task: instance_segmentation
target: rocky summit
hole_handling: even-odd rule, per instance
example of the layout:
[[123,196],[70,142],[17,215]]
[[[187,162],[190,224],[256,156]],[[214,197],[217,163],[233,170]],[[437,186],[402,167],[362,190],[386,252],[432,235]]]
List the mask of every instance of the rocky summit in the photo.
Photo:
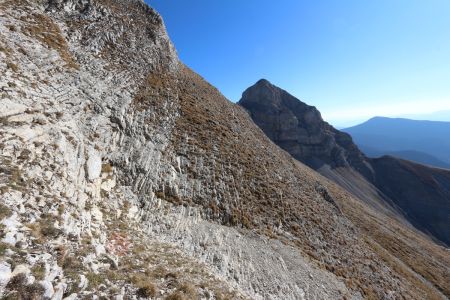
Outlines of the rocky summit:
[[[367,158],[358,148],[347,133],[341,132],[324,121],[316,108],[308,105],[266,80],[262,79],[242,93],[244,94],[238,104],[246,109],[254,121],[266,134],[274,142],[298,160],[304,163],[339,185],[370,206],[381,215],[391,220],[396,220],[408,227],[414,225],[420,236],[424,234],[439,244],[449,245],[448,221],[450,216],[450,171],[433,168],[408,161],[387,156],[376,159]],[[408,243],[414,250],[414,255],[420,256],[425,261],[429,260],[427,250],[418,248],[418,244]],[[417,264],[412,255],[407,256],[394,250],[396,257],[403,257],[406,263],[415,268]],[[371,229],[367,233],[377,239],[382,237],[371,234]],[[443,274],[448,274],[448,266],[443,269]],[[423,273],[419,272],[425,277],[432,278]],[[379,243],[386,243],[381,239]]]
[[445,244],[450,246],[450,233],[448,223],[450,216],[450,171],[423,166],[415,163],[387,156],[376,159],[367,158],[354,143],[349,134],[337,130],[323,120],[317,109],[302,102],[285,91],[275,86],[263,79],[245,91],[239,104],[247,109],[253,120],[267,135],[274,142],[294,157],[340,185],[378,210],[383,210],[387,213],[397,214],[433,238]]
[[444,299],[450,296],[448,282],[450,261],[448,252],[396,219],[380,213],[353,195],[293,158],[269,139],[243,108],[227,100],[212,86],[180,62],[159,15],[140,0],[0,0],[0,297],[7,299],[395,299]]
[[253,86],[244,91],[239,104],[248,110],[255,122],[271,140],[291,154],[295,158],[315,169],[328,165],[333,168],[351,166],[367,176],[371,176],[372,171],[364,156],[353,143],[351,137],[347,134],[337,130],[323,120],[320,113],[315,107],[307,105],[285,91],[273,85],[265,79],[261,79]]

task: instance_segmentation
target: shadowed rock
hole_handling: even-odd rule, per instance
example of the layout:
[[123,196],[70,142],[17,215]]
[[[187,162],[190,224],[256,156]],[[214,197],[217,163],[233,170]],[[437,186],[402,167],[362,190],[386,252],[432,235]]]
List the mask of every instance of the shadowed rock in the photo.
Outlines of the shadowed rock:
[[366,157],[353,142],[349,135],[334,128],[323,120],[319,112],[315,107],[307,105],[287,92],[273,85],[265,79],[262,79],[246,90],[238,104],[246,109],[254,121],[266,134],[269,138],[295,158],[309,166],[340,185],[375,208],[388,214],[393,214],[400,218],[405,219],[417,228],[446,245],[450,245],[450,233],[448,224],[450,220],[450,171],[437,169],[416,164],[408,161],[385,156],[377,159],[371,159]]

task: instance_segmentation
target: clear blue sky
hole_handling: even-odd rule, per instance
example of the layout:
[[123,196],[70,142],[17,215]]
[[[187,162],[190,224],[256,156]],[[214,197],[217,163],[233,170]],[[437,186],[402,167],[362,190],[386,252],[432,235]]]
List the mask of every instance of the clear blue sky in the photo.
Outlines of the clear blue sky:
[[374,1],[356,0],[317,0],[313,1],[291,0],[271,1],[263,0],[146,0],[148,4],[157,10],[162,15],[171,38],[182,61],[214,85],[231,101],[238,101],[243,91],[261,78],[265,78],[307,103],[318,107],[327,121],[339,126],[344,126],[377,115],[394,116],[450,109],[450,0],[378,0]]

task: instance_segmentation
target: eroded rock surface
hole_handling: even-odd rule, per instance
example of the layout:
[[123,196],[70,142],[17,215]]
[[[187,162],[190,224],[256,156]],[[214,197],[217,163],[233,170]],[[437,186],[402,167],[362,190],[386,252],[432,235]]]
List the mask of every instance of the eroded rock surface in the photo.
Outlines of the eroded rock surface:
[[423,298],[427,295],[443,297],[434,287],[430,287],[359,230],[340,210],[339,203],[346,201],[356,205],[361,215],[369,211],[351,196],[292,158],[266,138],[243,110],[227,100],[215,89],[179,61],[165,31],[161,16],[139,0],[58,1],[1,1],[0,5],[0,91],[0,186],[1,192],[0,295],[15,298],[83,299],[92,297],[174,299],[316,299],[377,297],[382,298]]
[[351,166],[370,178],[372,173],[370,165],[365,161],[365,157],[353,143],[351,137],[347,134],[336,130],[322,119],[320,112],[315,107],[307,105],[283,90],[273,85],[266,79],[262,79],[244,92],[239,104],[248,110],[255,123],[267,134],[270,139],[297,159],[314,169],[318,169],[326,164],[334,168]]

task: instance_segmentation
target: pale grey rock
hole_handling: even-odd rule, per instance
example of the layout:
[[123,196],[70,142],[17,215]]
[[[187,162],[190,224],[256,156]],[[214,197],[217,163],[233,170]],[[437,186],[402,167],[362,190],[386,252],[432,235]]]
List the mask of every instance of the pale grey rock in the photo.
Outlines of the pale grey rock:
[[26,275],[28,275],[32,272],[31,271],[28,265],[22,264],[20,264],[16,266],[15,267],[12,273],[11,272],[11,277],[13,277],[17,275],[22,273]]
[[0,102],[0,117],[2,117],[13,116],[24,112],[27,108],[27,106],[13,101],[9,99],[2,99]]
[[[233,228],[212,224],[200,218],[200,213],[193,208],[175,208],[163,218],[152,208],[147,214],[148,219],[145,224],[152,235],[174,243],[182,248],[184,252],[198,258],[207,264],[213,266],[217,273],[223,278],[248,292],[252,299],[335,299],[347,291],[346,287],[337,277],[314,266],[299,253],[295,248],[285,245],[278,241],[239,231]],[[267,270],[271,270],[268,277]]]
[[16,244],[16,240],[14,232],[7,232],[2,240],[3,243],[8,243],[6,244],[14,245]]
[[7,284],[11,277],[12,272],[11,271],[11,266],[9,263],[5,262],[0,262],[0,290]]
[[88,279],[84,276],[86,275],[81,274],[79,275],[80,279],[78,287],[81,289],[79,290],[83,290],[87,288],[89,283]]
[[67,286],[65,283],[62,282],[55,286],[55,291],[52,297],[51,296],[51,300],[59,300],[63,299],[64,292]]
[[[1,225],[2,223],[5,227],[4,231],[7,232],[2,240],[2,242],[12,245],[16,245],[14,244],[18,241],[17,238],[17,234],[20,226],[22,226],[21,222],[18,221],[18,215],[19,214],[15,213],[14,214],[10,216],[10,217],[3,220],[2,219]],[[20,234],[18,238],[21,238]]]
[[[15,9],[9,9],[0,15],[0,31],[7,45],[13,52],[11,59],[19,65],[26,76],[14,76],[0,60],[0,87],[8,86],[8,82],[15,82],[17,87],[5,89],[0,103],[6,103],[4,116],[14,116],[19,123],[6,120],[0,128],[0,159],[11,161],[12,168],[17,165],[18,187],[3,194],[2,199],[15,213],[3,222],[11,243],[17,232],[22,232],[21,242],[38,247],[35,251],[42,256],[22,270],[29,273],[31,266],[45,259],[48,272],[45,278],[54,288],[52,299],[61,299],[71,280],[66,272],[58,263],[58,251],[73,255],[88,244],[90,253],[75,257],[87,271],[99,274],[110,266],[121,266],[121,259],[107,252],[108,263],[103,263],[109,235],[116,229],[108,229],[107,217],[101,209],[109,209],[116,218],[124,218],[131,234],[142,234],[146,246],[164,243],[173,258],[189,258],[190,263],[201,265],[206,278],[215,278],[243,299],[336,299],[345,294],[352,295],[340,279],[310,261],[297,249],[248,231],[243,231],[209,222],[203,212],[195,208],[175,207],[154,194],[161,189],[173,195],[191,197],[194,193],[209,198],[212,193],[203,186],[201,180],[190,178],[181,171],[189,162],[169,147],[172,132],[180,113],[175,94],[167,97],[161,112],[150,108],[139,110],[134,107],[133,101],[147,75],[160,68],[169,74],[178,71],[180,64],[160,18],[152,9],[139,6],[145,12],[140,35],[133,32],[136,28],[127,22],[127,10],[117,17],[109,8],[94,1],[73,0],[43,1],[37,7],[30,5],[31,12],[45,14],[58,26],[79,69],[68,68],[60,53],[41,44],[36,38],[20,32],[10,32],[4,24],[20,24]],[[50,233],[56,235],[36,246],[32,228],[25,229],[23,224],[38,224],[44,216],[50,217],[45,222],[52,225]],[[77,287],[81,291],[68,296],[78,300],[93,295],[86,275],[80,273]],[[136,293],[124,284],[117,299]],[[111,174],[102,174],[102,162],[113,165]],[[226,189],[227,178],[218,178],[217,189]],[[196,162],[198,168],[206,170],[207,162],[199,158]],[[128,49],[108,54],[111,45]],[[69,27],[80,20],[87,25]],[[172,291],[167,289],[160,292],[164,296]],[[117,3],[134,4],[133,0]],[[30,154],[21,155],[23,150],[28,150]],[[19,45],[28,55],[18,50]],[[157,122],[147,122],[159,118]]]
[[92,181],[96,179],[100,176],[101,170],[101,158],[99,152],[92,148],[91,147],[88,151],[88,159],[86,163],[86,167],[89,181]]
[[106,253],[106,249],[105,249],[104,245],[100,244],[96,244],[98,245],[95,245],[95,252],[97,256],[101,256],[101,255]]
[[41,284],[45,290],[43,295],[42,295],[45,299],[49,299],[54,295],[54,291],[53,286],[51,282],[52,281],[43,280],[45,281],[40,281],[39,284]]
[[56,278],[61,276],[63,275],[63,271],[61,266],[59,266],[55,263],[51,263],[53,264],[47,264],[46,266],[46,270],[48,270],[47,276],[45,278],[46,281],[54,282]]

